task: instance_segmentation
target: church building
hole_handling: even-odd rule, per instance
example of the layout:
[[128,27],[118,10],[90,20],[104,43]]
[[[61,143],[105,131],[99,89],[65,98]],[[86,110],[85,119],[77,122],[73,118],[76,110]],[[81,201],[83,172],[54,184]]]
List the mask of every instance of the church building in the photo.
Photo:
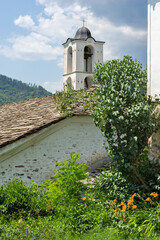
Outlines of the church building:
[[[13,178],[22,179],[27,186],[33,179],[38,183],[53,176],[52,170],[56,169],[55,163],[59,160],[70,159],[70,153],[76,153],[80,155],[79,163],[91,165],[104,162],[108,159],[106,150],[104,144],[107,146],[106,140],[99,129],[95,125],[92,118],[87,111],[83,111],[78,103],[73,113],[73,118],[68,118],[64,117],[53,102],[52,96],[48,96],[17,103],[5,104],[0,106],[0,113],[1,117],[0,132],[0,185],[5,184]],[[88,88],[88,93],[94,89],[91,88],[95,63],[99,61],[103,63],[103,41],[97,41],[93,38],[89,29],[84,26],[77,30],[74,38],[68,38],[64,45],[64,71],[63,80],[64,84],[71,84],[75,90]],[[159,60],[160,52],[160,0],[149,0],[148,9],[148,63],[149,91],[152,96],[160,93],[160,64]],[[152,142],[152,150],[151,155],[160,154],[160,142],[159,135],[153,136]]]
[[160,98],[160,0],[148,0],[148,54],[147,52],[148,58],[148,84],[148,94],[152,96],[154,98]]
[[94,70],[95,65],[99,60],[99,62],[103,62],[103,46],[104,42],[102,41],[97,41],[93,38],[91,33],[89,29],[85,27],[83,22],[83,27],[79,28],[76,33],[74,38],[68,38],[66,42],[63,44],[64,48],[64,66],[63,83],[64,85],[69,84],[76,90],[78,90],[86,88],[90,88],[92,85],[92,81]]
[[[0,106],[1,123],[0,126],[0,185],[8,182],[13,178],[22,179],[27,186],[33,179],[38,183],[53,176],[52,170],[56,169],[55,161],[69,159],[72,152],[80,155],[79,163],[91,165],[106,161],[107,155],[104,145],[106,142],[100,130],[95,125],[92,118],[87,111],[82,111],[81,106],[77,105],[72,118],[65,118],[56,107],[52,96],[48,96],[17,103],[5,104]],[[64,44],[64,84],[69,83],[73,85],[74,89],[89,88],[88,92],[93,91],[91,87],[95,62],[103,61],[103,42],[96,41],[92,36],[90,30],[83,26],[77,32],[74,39],[69,38]]]

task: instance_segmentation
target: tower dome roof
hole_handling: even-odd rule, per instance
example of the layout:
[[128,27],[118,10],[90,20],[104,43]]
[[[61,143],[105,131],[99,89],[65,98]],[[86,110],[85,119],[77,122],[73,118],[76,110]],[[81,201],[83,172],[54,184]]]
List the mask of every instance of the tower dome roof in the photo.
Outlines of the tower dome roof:
[[91,33],[89,29],[83,26],[84,27],[82,27],[78,29],[74,38],[75,39],[83,40],[87,40],[88,38],[92,38]]

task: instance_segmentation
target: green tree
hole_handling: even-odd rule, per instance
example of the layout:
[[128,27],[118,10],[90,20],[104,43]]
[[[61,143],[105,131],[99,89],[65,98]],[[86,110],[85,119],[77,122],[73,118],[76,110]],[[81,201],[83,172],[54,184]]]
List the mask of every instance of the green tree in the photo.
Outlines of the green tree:
[[32,87],[32,84],[29,85],[20,81],[6,77],[6,76],[0,74],[0,105],[2,104],[15,102],[28,100],[29,99],[37,97],[41,97],[50,95],[52,94],[40,86],[36,86],[35,83]]
[[113,160],[113,162],[119,170],[126,174],[129,174],[136,179],[137,183],[145,185],[144,180],[140,173],[140,169],[144,162],[144,152],[146,158],[147,156],[145,150],[148,145],[148,139],[156,128],[156,115],[154,111],[153,112],[155,105],[152,104],[151,99],[147,95],[147,77],[146,70],[142,69],[142,65],[138,62],[133,60],[131,56],[124,56],[123,60],[111,60],[103,64],[99,63],[95,68],[94,81],[100,87],[96,88],[97,104],[93,113],[95,124],[100,128],[107,140],[109,145],[108,149]]

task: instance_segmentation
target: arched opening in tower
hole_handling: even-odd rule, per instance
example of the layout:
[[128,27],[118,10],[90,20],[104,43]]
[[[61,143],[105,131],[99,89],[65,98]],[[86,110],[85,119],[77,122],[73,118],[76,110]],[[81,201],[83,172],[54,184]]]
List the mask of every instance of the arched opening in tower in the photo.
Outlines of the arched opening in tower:
[[72,48],[71,45],[68,49],[67,56],[67,73],[71,73],[72,71]]
[[85,46],[84,51],[84,72],[92,72],[92,63],[93,49],[91,46]]
[[70,76],[67,80],[66,85],[67,83],[67,88],[71,88],[72,86],[72,80]]
[[91,79],[93,78],[89,77],[86,77],[84,80],[84,89],[87,89],[92,87],[92,80]]

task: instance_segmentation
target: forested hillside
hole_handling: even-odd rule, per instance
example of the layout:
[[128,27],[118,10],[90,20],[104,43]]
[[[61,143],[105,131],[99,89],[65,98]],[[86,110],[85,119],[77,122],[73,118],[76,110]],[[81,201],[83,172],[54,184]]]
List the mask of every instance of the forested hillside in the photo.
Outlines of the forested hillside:
[[20,81],[6,77],[6,76],[0,74],[0,105],[6,103],[17,102],[22,101],[33,98],[45,96],[50,95],[52,94],[43,88],[43,87],[24,83]]

